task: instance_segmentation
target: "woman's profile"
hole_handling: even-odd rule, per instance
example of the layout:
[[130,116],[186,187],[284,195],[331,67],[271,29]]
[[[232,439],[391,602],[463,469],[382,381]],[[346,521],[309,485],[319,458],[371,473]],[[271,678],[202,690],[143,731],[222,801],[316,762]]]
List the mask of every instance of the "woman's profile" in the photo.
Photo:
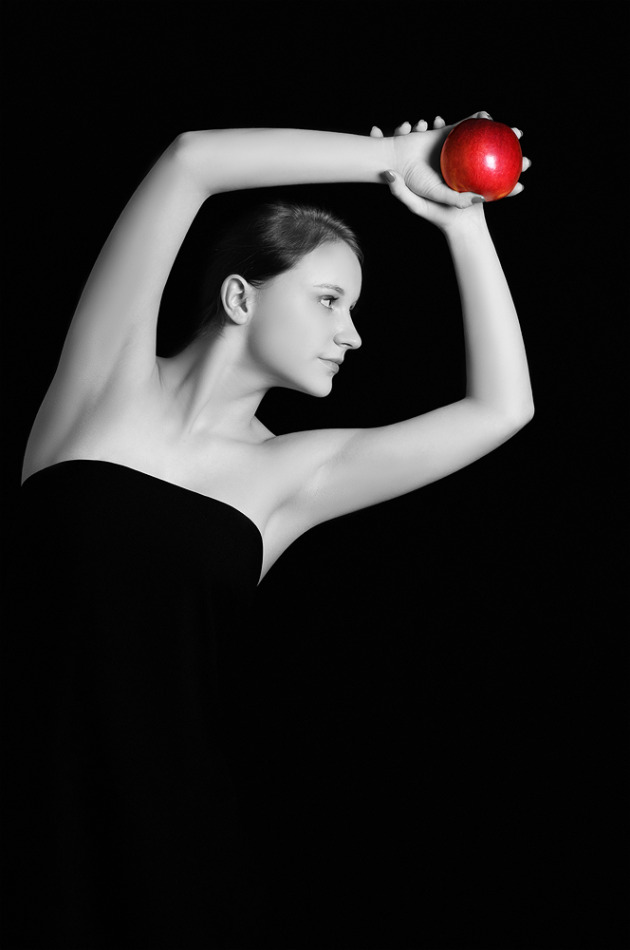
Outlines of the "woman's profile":
[[[121,213],[84,285],[54,376],[30,433],[23,464],[22,507],[25,588],[33,593],[21,632],[32,675],[23,700],[26,728],[33,741],[25,758],[16,821],[24,846],[13,894],[14,947],[262,947],[266,912],[265,863],[242,825],[223,725],[220,643],[239,622],[240,612],[276,560],[297,538],[316,525],[421,488],[475,461],[508,440],[532,419],[533,405],[526,356],[514,304],[487,227],[481,196],[451,192],[434,168],[432,157],[452,127],[439,119],[400,126],[391,137],[295,129],[224,129],[184,132],[158,158]],[[457,402],[393,424],[364,428],[330,428],[275,435],[256,416],[266,392],[277,387],[326,398],[346,359],[358,359],[362,340],[352,314],[362,292],[362,250],[351,226],[320,206],[281,200],[264,201],[233,221],[220,237],[205,277],[205,304],[193,337],[172,357],[156,356],[157,321],[162,293],[180,247],[201,205],[215,194],[257,188],[341,182],[388,184],[393,196],[445,235],[461,296],[466,351],[467,393]]]

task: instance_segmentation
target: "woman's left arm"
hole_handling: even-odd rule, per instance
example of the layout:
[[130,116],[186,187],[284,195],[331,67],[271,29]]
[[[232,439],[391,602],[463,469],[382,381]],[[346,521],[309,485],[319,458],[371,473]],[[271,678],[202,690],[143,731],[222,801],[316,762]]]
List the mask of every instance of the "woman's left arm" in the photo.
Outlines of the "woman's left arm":
[[[466,402],[483,412],[488,412],[509,424],[511,420],[519,428],[533,416],[533,401],[524,344],[517,315],[508,285],[487,227],[482,202],[476,199],[474,205],[464,210],[418,196],[413,190],[420,165],[415,159],[416,145],[404,126],[400,126],[394,138],[400,170],[390,184],[391,192],[413,212],[435,224],[445,235],[452,257],[460,293],[465,337],[467,372]],[[437,117],[433,129],[441,129],[442,142],[452,127],[445,127],[443,120]],[[524,188],[519,181],[512,194],[518,194]],[[527,169],[531,163],[526,157],[523,161],[523,170]]]
[[534,409],[525,349],[514,302],[485,221],[483,202],[463,210],[419,197],[406,185],[405,162],[401,161],[389,189],[413,212],[435,223],[445,235],[451,253],[461,298],[465,340],[467,383],[465,396],[457,402],[401,422],[373,428],[325,430],[310,435],[315,464],[300,493],[299,506],[313,524],[404,494],[457,471],[500,446],[531,420]]
[[516,431],[531,419],[533,412],[533,399],[524,344],[518,318],[507,281],[486,224],[483,205],[478,205],[469,216],[453,222],[452,226],[444,230],[451,253],[460,293],[465,339],[467,386],[465,400],[474,410],[492,415],[499,422]]

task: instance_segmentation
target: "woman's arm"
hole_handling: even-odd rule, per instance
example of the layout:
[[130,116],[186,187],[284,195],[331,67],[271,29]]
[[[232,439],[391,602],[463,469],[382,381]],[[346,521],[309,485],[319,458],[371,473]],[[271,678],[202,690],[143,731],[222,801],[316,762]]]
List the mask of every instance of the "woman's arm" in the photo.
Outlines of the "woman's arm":
[[[182,133],[158,158],[132,195],[112,229],[87,280],[68,331],[56,380],[56,389],[67,394],[70,406],[107,382],[113,372],[127,373],[131,379],[144,378],[155,369],[155,335],[162,293],[178,251],[200,207],[210,194],[232,190],[304,183],[362,181],[382,182],[382,172],[394,162],[394,140],[342,133],[293,129],[223,129]],[[453,204],[469,205],[471,196],[449,192]]]
[[[517,315],[509,288],[486,224],[482,202],[476,201],[467,209],[446,206],[419,196],[416,188],[418,143],[406,132],[395,137],[397,166],[400,170],[390,185],[391,192],[414,213],[434,223],[445,235],[451,253],[461,299],[466,351],[467,377],[466,401],[505,420],[526,421],[533,413],[533,401],[524,344]],[[450,130],[439,117],[435,124],[444,139]],[[529,159],[523,158],[523,171],[530,167]],[[517,194],[524,188],[519,182],[512,194]],[[426,133],[420,133],[422,140]]]
[[533,413],[533,401],[525,349],[515,306],[495,248],[486,225],[483,209],[479,208],[472,212],[471,220],[459,222],[445,233],[450,250],[460,293],[465,340],[467,385],[465,398],[474,405],[503,419],[518,424],[529,419]]
[[180,139],[175,139],[157,159],[132,194],[112,228],[97,258],[81,293],[66,339],[60,365],[63,375],[76,383],[83,380],[87,389],[98,385],[128,360],[132,374],[150,373],[155,366],[155,337],[161,296],[172,266],[184,239],[204,199],[191,180],[181,158]]
[[[395,167],[396,158],[394,137],[377,137],[327,131],[292,129],[247,128],[203,130],[187,132],[181,137],[184,157],[194,179],[206,195],[258,187],[326,183],[358,182],[383,184],[382,174],[388,168]],[[441,185],[440,200],[454,206],[469,207],[473,198],[471,194],[459,194]]]
[[26,451],[25,468],[29,468],[34,460],[53,457],[61,444],[88,418],[105,393],[118,399],[125,398],[155,376],[156,368],[156,331],[162,293],[172,267],[186,234],[205,199],[191,178],[180,157],[180,139],[175,139],[158,158],[130,197],[111,230],[88,276],[69,326],[55,373],[32,427]]
[[510,291],[487,228],[482,202],[463,210],[420,198],[405,183],[405,163],[399,155],[395,179],[390,185],[393,194],[417,214],[436,223],[446,236],[459,286],[463,314],[467,370],[466,396],[457,402],[401,422],[375,428],[327,430],[303,435],[302,451],[312,453],[309,462],[310,474],[293,501],[292,514],[308,526],[407,493],[464,467],[506,442],[533,417],[533,401],[523,340]]

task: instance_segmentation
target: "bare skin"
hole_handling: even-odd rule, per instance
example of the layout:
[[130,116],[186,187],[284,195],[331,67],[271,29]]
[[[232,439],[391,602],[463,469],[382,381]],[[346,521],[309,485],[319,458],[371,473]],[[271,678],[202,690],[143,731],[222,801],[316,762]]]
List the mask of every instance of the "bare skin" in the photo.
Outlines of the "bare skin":
[[[526,358],[514,305],[485,223],[483,204],[449,190],[427,159],[451,128],[436,118],[433,130],[403,124],[388,139],[374,128],[370,137],[301,130],[212,130],[183,134],[167,149],[141,183],[120,216],[94,266],[70,326],[57,371],[33,425],[24,460],[23,478],[62,460],[87,459],[115,462],[229,504],[246,514],[259,529],[265,546],[261,579],[292,541],[316,524],[412,491],[466,465],[502,444],[531,419],[533,408]],[[462,301],[468,368],[466,397],[451,405],[389,426],[314,430],[274,436],[255,415],[268,389],[279,386],[323,397],[330,393],[339,364],[361,346],[351,311],[361,292],[362,270],[351,249],[343,243],[327,244],[306,256],[296,267],[256,290],[239,274],[226,275],[221,293],[228,324],[222,333],[193,344],[173,359],[158,358],[154,348],[160,297],[182,240],[202,204],[214,193],[260,186],[333,181],[383,182],[387,168],[396,173],[389,190],[413,212],[433,222],[446,237],[453,259]],[[343,294],[318,286],[325,282],[343,288]]]

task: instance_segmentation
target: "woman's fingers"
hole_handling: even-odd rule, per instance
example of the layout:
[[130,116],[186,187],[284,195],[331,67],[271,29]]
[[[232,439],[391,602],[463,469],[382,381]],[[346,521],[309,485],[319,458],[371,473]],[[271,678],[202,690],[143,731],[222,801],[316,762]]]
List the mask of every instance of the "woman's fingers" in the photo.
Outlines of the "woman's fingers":
[[513,190],[505,197],[512,197],[517,195],[521,193],[524,189],[524,185],[520,182],[518,182]]
[[524,156],[522,162],[522,170],[523,172],[530,168],[532,163],[530,159]]
[[[411,125],[407,120],[394,129],[394,135],[403,135],[407,134],[412,131]],[[385,137],[382,131],[379,127],[373,126],[370,133],[370,136],[375,137]]]
[[432,196],[430,200],[420,196],[408,188],[400,174],[391,170],[384,172],[384,177],[390,187],[390,191],[401,201],[417,213],[425,213],[434,203],[448,205],[462,209],[469,207],[473,204],[483,202],[483,197],[470,192],[462,193],[455,192],[445,184],[438,184],[432,190]]
[[[409,134],[411,132],[423,132],[428,130],[429,126],[427,121],[423,119],[417,122],[412,126],[409,121],[405,121],[395,128],[394,133],[396,136]],[[433,129],[441,129],[445,127],[446,123],[444,119],[440,116],[436,116],[433,122]],[[375,137],[385,137],[382,131],[378,126],[373,126],[370,132],[370,136]],[[477,113],[476,117],[489,117],[488,113]]]
[[[394,135],[404,135],[412,132],[423,132],[428,130],[428,123],[423,119],[417,122],[412,126],[409,121],[405,121],[395,128]],[[446,125],[445,120],[440,116],[436,116],[433,122],[433,129],[443,129]],[[379,127],[373,126],[370,132],[370,136],[375,137],[384,137],[384,134]],[[486,118],[491,120],[493,118],[485,111],[481,111],[472,115],[471,118]],[[523,136],[523,131],[513,126],[512,130],[519,139]],[[529,167],[530,163],[524,166],[523,170]]]

